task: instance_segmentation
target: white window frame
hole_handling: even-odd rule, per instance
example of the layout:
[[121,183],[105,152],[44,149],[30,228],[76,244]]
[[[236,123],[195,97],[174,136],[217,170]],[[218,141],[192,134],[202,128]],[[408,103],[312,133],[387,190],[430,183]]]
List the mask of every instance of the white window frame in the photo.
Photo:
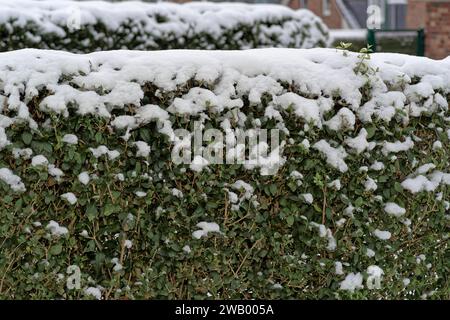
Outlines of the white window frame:
[[325,16],[330,16],[331,14],[331,1],[329,0],[322,0],[322,15]]

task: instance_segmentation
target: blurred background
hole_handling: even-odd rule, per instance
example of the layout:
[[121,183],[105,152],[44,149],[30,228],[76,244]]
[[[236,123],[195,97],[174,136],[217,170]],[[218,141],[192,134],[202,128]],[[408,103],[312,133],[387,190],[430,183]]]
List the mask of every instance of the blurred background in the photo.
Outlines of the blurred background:
[[[372,46],[372,50],[378,52],[396,52],[429,57],[435,59],[441,59],[450,55],[450,0],[245,0],[233,1],[229,0],[225,2],[270,3],[282,5],[295,9],[305,8],[310,10],[320,17],[329,28],[333,41],[333,46],[337,46],[341,42],[350,42],[354,45],[349,49],[356,51],[368,44]],[[191,0],[172,0],[172,2],[184,3]],[[209,0],[215,2],[222,2],[220,1]]]
[[[273,4],[285,6],[295,10],[300,9],[308,9],[321,18],[328,27],[332,41],[330,47],[336,47],[342,42],[353,44],[348,50],[357,51],[369,44],[373,52],[389,52],[423,56],[435,59],[443,59],[450,55],[450,0],[240,0],[236,1],[230,0],[225,1],[209,0],[209,2],[231,2]],[[191,2],[191,0],[139,0],[145,2],[169,2],[182,3]],[[121,2],[134,0],[104,0],[111,2]]]

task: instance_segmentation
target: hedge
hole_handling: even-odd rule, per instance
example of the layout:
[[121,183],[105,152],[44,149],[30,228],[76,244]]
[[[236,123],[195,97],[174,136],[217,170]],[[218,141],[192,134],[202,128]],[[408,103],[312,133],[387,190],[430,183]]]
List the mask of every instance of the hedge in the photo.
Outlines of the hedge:
[[[63,52],[27,49],[0,54],[0,297],[4,299],[157,299],[162,298],[233,299],[449,299],[449,163],[450,117],[448,107],[450,88],[450,59],[438,61],[405,55],[356,53],[331,49],[261,49],[242,51],[179,51],[151,52],[115,51],[80,55]],[[260,128],[280,130],[282,164],[275,174],[262,175],[263,168],[236,164],[174,163],[170,152],[181,142],[174,137],[174,129],[193,129],[194,121],[201,121],[204,127],[223,130]],[[71,289],[66,285],[72,281],[75,270],[80,270],[80,287]],[[236,147],[233,138],[226,140],[227,147]]]
[[95,51],[123,49],[144,50],[187,49],[216,49],[221,50],[244,49],[267,47],[286,47],[301,48],[326,47],[329,39],[328,30],[319,17],[304,9],[295,11],[279,5],[263,5],[196,3],[183,4],[163,3],[152,4],[138,2],[112,3],[97,1],[74,2],[70,1],[60,1],[0,0],[0,52],[28,48],[63,50],[78,53],[89,53]]

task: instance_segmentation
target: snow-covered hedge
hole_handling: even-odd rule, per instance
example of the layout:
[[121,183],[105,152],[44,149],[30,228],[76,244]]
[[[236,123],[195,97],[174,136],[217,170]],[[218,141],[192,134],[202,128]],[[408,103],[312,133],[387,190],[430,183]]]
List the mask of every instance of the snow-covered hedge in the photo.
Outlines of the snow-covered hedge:
[[[85,55],[28,49],[0,54],[0,271],[0,297],[5,298],[162,298],[448,298],[449,190],[450,116],[448,106],[450,87],[450,59],[436,61],[425,58],[391,54],[360,55],[334,49],[263,49],[243,51],[184,51],[148,52],[114,51]],[[170,150],[189,145],[174,134],[177,128],[191,129],[195,120],[201,121],[205,128],[217,128],[227,133],[226,148],[238,148],[233,129],[280,129],[281,166],[275,175],[262,175],[265,168],[235,164],[209,165],[200,158],[190,164],[173,164]],[[80,270],[80,288],[69,289],[65,284],[74,282]]]
[[254,5],[235,3],[216,4],[212,3],[187,3],[189,4],[126,2],[112,3],[96,1],[77,2],[61,1],[0,0],[0,51],[5,51],[28,48],[63,50],[79,53],[87,53],[95,51],[122,49],[147,50],[172,49],[218,49],[222,50],[270,47],[286,47],[301,48],[324,47],[328,44],[328,29],[318,17],[308,10],[295,11],[279,5]]

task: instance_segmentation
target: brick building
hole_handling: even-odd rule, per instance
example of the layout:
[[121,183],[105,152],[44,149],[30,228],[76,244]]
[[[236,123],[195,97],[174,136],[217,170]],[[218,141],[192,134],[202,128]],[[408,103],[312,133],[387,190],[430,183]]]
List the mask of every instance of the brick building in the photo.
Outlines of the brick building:
[[[381,29],[416,29],[423,28],[425,31],[425,55],[430,58],[441,59],[450,55],[450,0],[222,0],[230,2],[269,3],[275,3],[291,7],[293,9],[306,8],[312,11],[323,20],[326,25],[331,29],[367,29],[368,9],[371,5],[375,5],[381,8],[382,21],[381,25]],[[191,0],[168,0],[176,2],[186,2]],[[211,1],[220,2],[221,0],[208,0]]]
[[325,24],[331,29],[349,28],[339,8],[336,0],[321,0],[317,1],[305,0],[287,0],[287,5],[293,9],[306,8],[312,11],[317,15],[321,17]]
[[330,29],[357,29],[366,28],[367,24],[369,6],[374,5],[378,6],[381,10],[380,12],[382,20],[382,27],[392,29],[400,29],[405,27],[407,0],[287,0],[280,2],[294,9],[302,8],[306,8],[312,11],[321,18]]
[[425,28],[426,41],[425,54],[428,57],[436,59],[441,59],[450,55],[450,0],[408,0],[408,12],[406,22],[408,28]]

